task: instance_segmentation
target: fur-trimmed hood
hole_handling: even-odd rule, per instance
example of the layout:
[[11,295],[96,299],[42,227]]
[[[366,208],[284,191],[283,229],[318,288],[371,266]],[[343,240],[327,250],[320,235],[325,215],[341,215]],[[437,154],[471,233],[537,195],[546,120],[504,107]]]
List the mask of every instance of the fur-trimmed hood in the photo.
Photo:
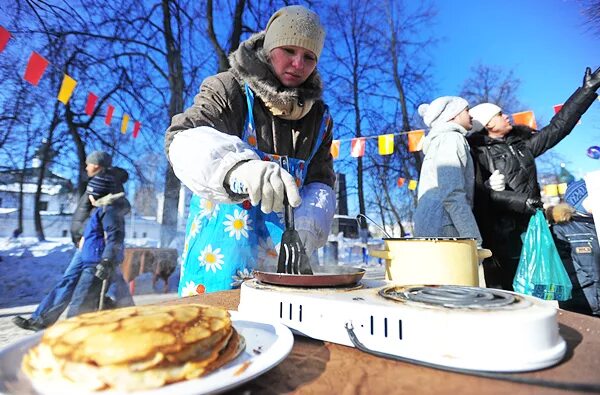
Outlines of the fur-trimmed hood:
[[245,41],[241,43],[238,49],[229,55],[229,60],[231,67],[230,72],[233,74],[241,85],[247,83],[250,87],[264,102],[268,102],[280,107],[286,107],[295,104],[300,99],[305,102],[309,100],[316,100],[321,99],[323,89],[321,79],[317,69],[308,78],[300,87],[294,88],[289,88],[282,85],[275,75],[267,60],[266,55],[263,50],[263,45],[265,33],[261,32],[255,34]]

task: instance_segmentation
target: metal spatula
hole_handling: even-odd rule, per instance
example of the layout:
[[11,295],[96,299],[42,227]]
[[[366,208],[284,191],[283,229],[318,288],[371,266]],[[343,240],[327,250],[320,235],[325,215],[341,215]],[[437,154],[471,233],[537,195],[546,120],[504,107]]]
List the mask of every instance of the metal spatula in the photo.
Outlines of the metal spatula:
[[[310,261],[307,255],[303,244],[298,233],[295,229],[293,208],[289,204],[286,196],[284,199],[284,217],[285,229],[282,236],[279,255],[277,273],[302,274],[312,275],[313,273],[310,265]],[[289,171],[288,161],[287,157],[281,157],[281,164],[282,168]]]

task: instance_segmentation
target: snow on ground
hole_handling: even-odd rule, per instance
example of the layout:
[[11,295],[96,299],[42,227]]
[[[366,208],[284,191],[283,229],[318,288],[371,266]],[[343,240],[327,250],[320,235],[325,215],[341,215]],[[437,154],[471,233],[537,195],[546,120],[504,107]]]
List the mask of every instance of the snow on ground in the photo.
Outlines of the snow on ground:
[[[21,237],[17,239],[0,238],[0,308],[7,308],[34,304],[38,304],[42,299],[60,279],[72,256],[75,251],[75,247],[70,238],[49,238],[43,242],[39,242],[37,238]],[[368,257],[365,263],[362,251],[362,244],[357,240],[338,237],[338,264],[377,269],[381,269],[380,259]],[[146,273],[136,278],[135,295],[141,295],[162,292],[152,288],[151,279],[151,273]],[[146,239],[127,239],[125,244],[129,247],[157,247],[157,240]],[[169,293],[177,292],[179,276],[179,267],[169,278]],[[319,254],[320,262],[324,262],[324,257],[322,249]],[[162,282],[158,282],[158,288],[162,291]],[[369,245],[378,243],[370,240]]]

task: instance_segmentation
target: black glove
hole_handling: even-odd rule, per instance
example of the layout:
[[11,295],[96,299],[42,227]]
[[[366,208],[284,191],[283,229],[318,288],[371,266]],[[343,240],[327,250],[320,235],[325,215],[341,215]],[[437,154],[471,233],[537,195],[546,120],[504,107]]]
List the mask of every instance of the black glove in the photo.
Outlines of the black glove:
[[105,259],[96,265],[96,267],[95,276],[101,280],[105,280],[109,279],[114,269],[114,265],[113,262],[107,259]]
[[525,203],[527,211],[532,214],[535,213],[537,209],[542,209],[543,207],[543,203],[540,199],[536,198],[527,198],[527,199]]
[[587,66],[585,73],[583,81],[583,88],[587,88],[593,90],[591,91],[596,91],[600,86],[600,67],[593,73],[591,73],[591,68]]

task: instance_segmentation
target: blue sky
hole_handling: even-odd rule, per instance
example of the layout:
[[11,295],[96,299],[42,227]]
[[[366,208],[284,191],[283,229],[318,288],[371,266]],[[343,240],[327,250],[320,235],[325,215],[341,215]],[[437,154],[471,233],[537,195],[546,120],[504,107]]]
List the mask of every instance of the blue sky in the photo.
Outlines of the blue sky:
[[[472,66],[480,63],[514,70],[515,76],[522,81],[517,97],[526,108],[521,109],[534,111],[540,127],[545,126],[554,114],[553,106],[564,102],[582,82],[586,65],[594,70],[600,66],[600,36],[594,35],[585,24],[586,19],[581,12],[581,6],[576,0],[503,0],[499,1],[471,0],[435,0],[434,5],[438,12],[437,23],[429,28],[441,40],[432,54],[438,91],[432,96],[457,95]],[[567,168],[577,176],[600,168],[600,161],[589,158],[586,154],[587,147],[600,144],[600,101],[596,100],[570,135],[556,146],[553,150],[567,160]]]

